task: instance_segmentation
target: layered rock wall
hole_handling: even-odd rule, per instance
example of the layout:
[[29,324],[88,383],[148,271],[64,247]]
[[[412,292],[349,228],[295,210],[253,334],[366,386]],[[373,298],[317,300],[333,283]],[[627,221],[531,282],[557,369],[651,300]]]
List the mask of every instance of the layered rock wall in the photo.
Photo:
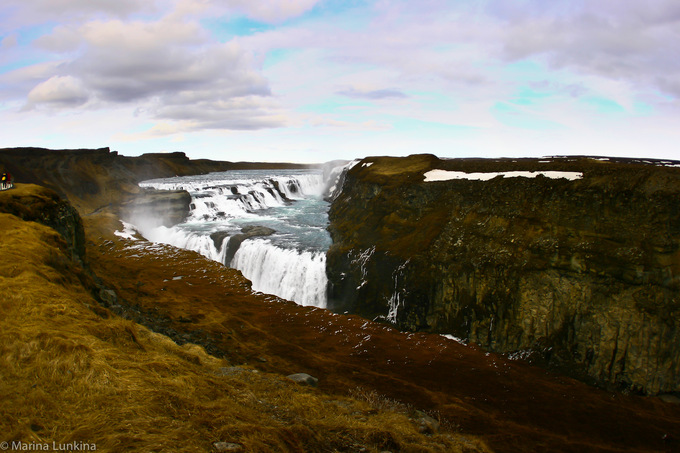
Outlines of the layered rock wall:
[[24,220],[36,222],[54,229],[61,235],[72,258],[78,261],[83,261],[85,257],[85,235],[82,221],[76,209],[71,206],[67,201],[62,199],[51,189],[31,184],[16,184],[13,189],[0,192],[0,212],[12,214]]
[[[328,273],[331,284],[330,308],[386,320],[403,329],[447,333],[501,353],[529,356],[586,380],[647,393],[680,392],[680,169],[666,163],[568,158],[542,160],[440,160],[433,156],[426,155],[403,158],[368,158],[349,170],[341,193],[332,204],[330,230],[334,243],[328,254]],[[537,177],[496,177],[485,181],[465,179],[425,182],[424,174],[433,169],[464,172],[549,171],[579,173],[580,179]]]

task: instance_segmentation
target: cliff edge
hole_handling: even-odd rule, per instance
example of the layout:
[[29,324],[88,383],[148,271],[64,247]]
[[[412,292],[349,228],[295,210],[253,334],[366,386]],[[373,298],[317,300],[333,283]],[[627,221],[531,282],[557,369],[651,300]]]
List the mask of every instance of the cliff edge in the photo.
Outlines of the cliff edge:
[[467,159],[441,160],[429,154],[400,158],[366,158],[347,171],[342,191],[330,207],[330,231],[334,242],[328,254],[328,274],[331,285],[330,308],[338,312],[349,312],[388,321],[401,329],[450,334],[493,351],[533,359],[590,382],[648,394],[680,391],[680,170],[678,163],[579,157],[541,159]]
[[72,259],[82,261],[85,257],[85,235],[82,221],[77,211],[66,201],[62,199],[51,189],[31,184],[15,184],[14,188],[0,192],[0,212],[11,214],[23,220],[36,222],[49,227],[57,231],[65,242]]

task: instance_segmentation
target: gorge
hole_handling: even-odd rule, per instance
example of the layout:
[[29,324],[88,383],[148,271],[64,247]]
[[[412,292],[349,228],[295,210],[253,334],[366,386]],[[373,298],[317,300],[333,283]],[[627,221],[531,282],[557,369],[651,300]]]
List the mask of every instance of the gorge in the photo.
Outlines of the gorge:
[[[596,385],[647,394],[680,392],[680,314],[679,181],[677,163],[596,158],[492,159],[441,160],[426,154],[405,158],[369,158],[349,164],[330,181],[325,181],[318,170],[286,170],[275,181],[268,172],[212,174],[202,179],[180,178],[144,183],[140,186],[168,190],[188,189],[193,195],[184,224],[143,231],[147,238],[193,250],[242,271],[254,283],[254,289],[308,305],[327,307],[339,313],[354,313],[408,330],[446,334],[508,356],[523,358]],[[326,268],[325,252],[331,241],[295,249],[272,242],[286,219],[271,223],[272,210],[299,202],[307,192],[317,198],[329,186],[334,186],[329,229],[334,237]],[[245,234],[239,228],[265,222],[267,238],[253,232]],[[241,212],[255,217],[229,224]],[[286,228],[287,243],[299,233]],[[325,219],[318,219],[314,228],[325,228]],[[214,240],[215,234],[225,238],[220,247]],[[320,215],[301,211],[299,217]]]
[[[0,149],[0,163],[16,176],[17,188],[0,193],[3,256],[14,264],[4,267],[1,282],[4,294],[0,350],[4,412],[0,425],[9,438],[28,442],[36,436],[56,441],[97,441],[99,450],[170,448],[212,452],[215,442],[237,442],[248,451],[412,451],[579,452],[678,451],[680,408],[672,395],[646,396],[597,388],[492,351],[493,345],[481,347],[485,335],[498,342],[507,328],[518,342],[528,336],[510,330],[501,302],[524,319],[542,319],[545,280],[556,286],[553,305],[560,308],[560,294],[578,298],[562,289],[607,281],[593,293],[604,299],[613,290],[615,302],[643,288],[645,316],[639,335],[652,335],[654,313],[665,312],[669,331],[673,333],[674,307],[662,304],[676,295],[676,228],[677,201],[662,202],[677,186],[675,163],[606,162],[589,159],[538,161],[441,160],[431,156],[363,159],[349,170],[334,194],[329,227],[334,242],[328,253],[329,307],[336,312],[357,312],[363,317],[303,306],[254,290],[241,273],[195,252],[116,235],[127,209],[136,205],[158,217],[191,209],[185,192],[150,192],[138,187],[145,180],[232,170],[272,168],[272,164],[192,161],[179,153],[128,158],[107,150],[70,150]],[[475,180],[423,181],[432,169],[450,173],[564,172],[583,174],[579,179],[551,179],[549,175]],[[290,387],[282,377],[303,371],[319,379],[317,388]],[[520,312],[511,284],[522,269],[530,279]],[[666,349],[648,369],[649,382],[663,383]],[[234,230],[228,236],[242,239],[241,246],[264,239],[266,231]],[[603,251],[584,241],[603,230],[582,227],[603,221],[607,228]],[[590,211],[592,196],[605,188],[612,198],[601,211]],[[585,308],[585,297],[573,319],[607,316]],[[626,261],[627,238],[637,235],[639,251]],[[535,323],[530,331],[537,339],[548,326]],[[643,345],[628,341],[626,360]],[[425,413],[442,423],[436,430],[425,422]],[[58,410],[65,402],[79,410],[70,415]],[[470,308],[455,311],[459,293]],[[441,336],[441,332],[466,340],[468,346]],[[167,229],[184,215],[162,220]],[[223,235],[207,235],[209,241],[226,241]],[[623,350],[623,328],[617,348]]]

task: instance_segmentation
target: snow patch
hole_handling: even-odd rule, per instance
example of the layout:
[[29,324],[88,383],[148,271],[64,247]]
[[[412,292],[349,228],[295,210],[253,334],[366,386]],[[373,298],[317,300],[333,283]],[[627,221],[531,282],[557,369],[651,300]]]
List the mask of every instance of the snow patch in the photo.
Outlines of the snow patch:
[[455,341],[460,344],[466,345],[466,341],[458,337],[456,337],[450,334],[441,334],[442,337]]
[[540,175],[552,179],[563,179],[574,180],[583,178],[583,173],[579,172],[542,171],[521,171],[499,172],[484,172],[470,173],[435,169],[424,173],[424,182],[429,182],[455,180],[474,180],[487,181],[499,176],[508,178],[515,177],[535,178]]
[[134,241],[139,240],[136,236],[137,232],[134,225],[123,221],[120,222],[124,225],[122,230],[114,231],[115,235],[122,238],[132,240]]

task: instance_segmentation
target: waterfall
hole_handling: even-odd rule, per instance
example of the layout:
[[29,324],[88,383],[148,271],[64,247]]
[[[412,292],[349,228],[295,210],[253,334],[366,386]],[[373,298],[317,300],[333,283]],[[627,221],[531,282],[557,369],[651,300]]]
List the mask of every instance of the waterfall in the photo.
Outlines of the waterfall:
[[176,227],[168,228],[164,226],[160,226],[155,228],[144,230],[142,233],[146,239],[152,242],[161,243],[170,245],[188,250],[193,250],[210,259],[222,262],[222,250],[217,250],[210,236],[181,229]]
[[241,271],[245,277],[252,281],[253,289],[262,292],[275,294],[283,298],[294,301],[302,305],[310,305],[325,308],[327,301],[326,297],[327,279],[325,270],[326,258],[323,252],[300,251],[280,248],[273,245],[267,240],[258,239],[244,242],[241,246],[230,263],[232,267]]
[[[209,258],[239,270],[251,281],[254,290],[276,295],[303,305],[326,307],[327,278],[325,271],[325,251],[331,242],[325,229],[327,222],[327,204],[314,211],[308,211],[316,202],[325,203],[322,197],[327,187],[326,177],[318,171],[234,171],[205,175],[159,179],[142,182],[139,186],[161,190],[187,190],[191,196],[190,214],[184,223],[168,228],[163,226],[139,230],[148,240],[196,251]],[[276,232],[266,239],[249,237],[239,240],[240,246],[230,262],[226,264],[227,246],[230,237],[241,234],[241,228],[248,225],[269,227]],[[216,234],[224,239],[213,239],[210,234]]]
[[303,174],[287,176],[265,176],[261,179],[219,179],[216,174],[211,174],[212,178],[204,177],[198,180],[185,180],[186,178],[173,178],[152,180],[139,183],[140,187],[161,190],[185,190],[192,195],[191,214],[190,220],[214,220],[222,218],[236,218],[248,213],[273,207],[283,206],[293,200],[298,200],[308,197],[321,197],[326,185],[322,174]]

